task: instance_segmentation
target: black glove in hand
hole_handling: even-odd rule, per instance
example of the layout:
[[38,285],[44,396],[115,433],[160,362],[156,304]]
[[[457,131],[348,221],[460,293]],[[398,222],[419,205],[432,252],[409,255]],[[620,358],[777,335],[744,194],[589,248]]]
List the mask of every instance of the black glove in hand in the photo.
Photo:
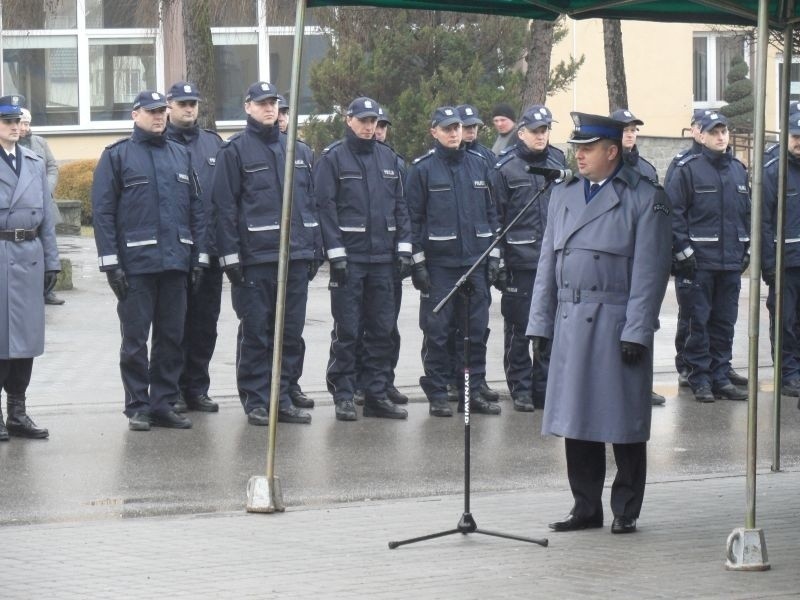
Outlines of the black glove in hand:
[[410,256],[402,255],[397,255],[395,265],[396,269],[399,279],[404,279],[408,277],[411,273],[413,264],[413,260]]
[[766,268],[762,270],[762,278],[765,283],[770,287],[775,285],[776,272],[774,268]]
[[621,341],[621,353],[623,362],[628,365],[635,365],[641,360],[645,353],[646,349],[643,345],[633,342]]
[[429,273],[424,262],[413,264],[411,274],[413,286],[422,293],[429,293],[431,288],[431,282]]
[[126,299],[129,287],[124,271],[120,267],[106,272],[108,283],[118,300],[123,301]]
[[507,288],[508,280],[508,274],[506,268],[501,268],[498,273],[496,278],[493,284],[495,288],[502,292],[506,292]]
[[489,285],[492,285],[496,281],[501,270],[501,258],[489,256],[487,260],[487,277]]
[[243,285],[245,281],[244,279],[242,267],[238,264],[224,267],[224,272],[228,279],[231,284],[235,286]]
[[197,294],[202,284],[204,276],[204,270],[202,267],[196,266],[192,268],[190,277],[191,285],[191,294]]
[[744,256],[742,263],[741,269],[741,273],[745,273],[743,272],[746,271],[749,266],[750,262],[750,254],[747,252]]
[[541,359],[545,351],[548,340],[549,339],[541,336],[529,336],[531,343],[534,357],[537,361]]
[[676,275],[680,278],[691,280],[694,280],[697,267],[696,259],[693,253],[692,255],[685,259],[678,261],[675,267]]
[[330,263],[330,279],[331,283],[335,283],[340,286],[346,285],[347,279],[347,259],[340,259]]
[[308,277],[308,281],[312,281],[315,277],[323,261],[316,259],[311,259],[308,264],[308,271],[307,275]]
[[46,271],[44,274],[44,293],[47,294],[53,291],[57,281],[58,271]]

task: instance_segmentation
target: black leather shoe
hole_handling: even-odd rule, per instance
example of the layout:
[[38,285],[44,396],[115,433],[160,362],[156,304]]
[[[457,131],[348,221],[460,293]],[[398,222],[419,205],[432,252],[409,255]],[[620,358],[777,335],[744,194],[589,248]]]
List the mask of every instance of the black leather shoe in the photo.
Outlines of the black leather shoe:
[[617,534],[634,533],[637,529],[637,520],[635,519],[623,516],[618,516],[614,518],[611,527],[611,533]]
[[715,398],[710,386],[704,385],[693,391],[694,396],[696,401],[703,403],[709,403],[714,402]]
[[192,426],[192,422],[188,419],[171,410],[163,413],[154,413],[150,415],[151,426],[156,427],[183,429],[190,429]]
[[305,409],[309,409],[314,408],[315,404],[314,400],[308,397],[299,386],[290,388],[289,393],[290,400],[295,407]]
[[691,387],[688,378],[688,373],[686,372],[680,372],[678,376],[678,383],[679,387]]
[[46,294],[45,294],[44,298],[45,304],[50,305],[61,305],[66,304],[64,300],[56,296],[56,294],[52,291]]
[[459,402],[459,395],[458,386],[455,384],[447,384],[447,398],[449,402]]
[[250,425],[259,426],[269,426],[269,415],[267,409],[262,407],[259,407],[254,409],[247,414],[247,420]]
[[730,368],[726,375],[729,381],[736,386],[740,386],[745,387],[748,385],[748,378],[739,374],[732,368]]
[[[492,415],[499,415],[501,412],[501,408],[498,403],[489,402],[480,398],[470,400],[470,412],[472,413]],[[464,413],[464,404],[460,402],[458,406],[458,413]]]
[[796,379],[788,382],[784,384],[781,389],[783,395],[793,397],[800,397],[800,379]]
[[741,389],[730,383],[714,388],[713,392],[715,399],[725,399],[738,401],[748,400],[748,395],[747,391]]
[[548,525],[549,528],[557,532],[574,531],[595,528],[601,528],[603,525],[603,520],[602,516],[598,517],[592,517],[588,518],[582,517],[578,517],[570,513],[565,518],[560,521],[553,522]]
[[356,405],[362,406],[364,404],[365,396],[365,390],[356,389],[354,393],[353,403]]
[[311,420],[311,415],[304,410],[298,408],[291,404],[290,406],[285,408],[279,406],[278,415],[278,421],[285,423],[310,424]]
[[395,419],[406,419],[408,415],[406,410],[398,407],[388,398],[366,399],[363,408],[363,417],[371,417]]
[[354,402],[352,399],[345,399],[336,403],[335,408],[335,415],[337,420],[342,421],[356,421],[358,418]]
[[188,407],[182,393],[179,396],[172,405],[172,410],[176,413],[185,413],[188,411]]
[[495,402],[499,401],[500,397],[499,393],[491,389],[485,381],[482,381],[477,387],[477,392],[479,393],[483,400],[490,402]]
[[151,427],[151,423],[148,414],[141,412],[137,412],[129,418],[129,422],[128,426],[130,431],[149,431]]
[[15,416],[9,415],[6,424],[6,428],[10,436],[27,438],[32,439],[44,439],[49,437],[49,433],[48,429],[38,427],[26,413],[19,416]]
[[535,408],[530,393],[514,393],[512,396],[514,410],[521,412],[534,412]]
[[186,403],[189,410],[204,412],[218,412],[219,408],[218,404],[211,399],[207,394],[202,394],[192,398],[187,398]]
[[651,405],[655,406],[659,406],[664,405],[666,400],[665,397],[651,390]]
[[449,405],[448,400],[442,399],[435,399],[430,401],[429,408],[429,415],[437,417],[453,417],[453,411]]
[[409,400],[407,396],[399,391],[394,385],[389,385],[387,388],[386,393],[389,400],[394,404],[399,405],[403,405],[407,404]]

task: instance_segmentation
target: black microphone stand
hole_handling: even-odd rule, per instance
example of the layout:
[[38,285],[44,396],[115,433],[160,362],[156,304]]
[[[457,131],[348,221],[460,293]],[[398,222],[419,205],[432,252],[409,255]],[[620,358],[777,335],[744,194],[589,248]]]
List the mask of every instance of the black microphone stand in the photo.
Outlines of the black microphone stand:
[[464,298],[466,303],[463,321],[464,351],[464,453],[464,510],[456,528],[400,541],[391,541],[387,544],[391,550],[400,546],[460,533],[464,534],[475,533],[547,546],[549,542],[546,538],[538,539],[480,529],[470,511],[470,398],[470,299],[475,287],[469,280],[470,275],[479,267],[490,253],[506,236],[508,232],[522,216],[556,180],[556,176],[546,179],[546,185],[532,197],[469,269],[461,277],[447,295],[432,311],[437,314],[459,291]]

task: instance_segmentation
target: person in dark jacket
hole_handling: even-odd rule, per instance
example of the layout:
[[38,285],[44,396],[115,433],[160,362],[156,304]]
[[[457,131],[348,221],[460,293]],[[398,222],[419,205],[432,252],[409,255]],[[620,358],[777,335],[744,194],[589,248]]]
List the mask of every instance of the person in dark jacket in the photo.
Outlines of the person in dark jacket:
[[326,381],[334,400],[336,418],[341,421],[357,420],[354,396],[357,385],[355,370],[355,354],[358,337],[363,333],[363,355],[361,359],[361,375],[365,394],[363,416],[405,420],[407,411],[396,406],[387,396],[392,349],[391,333],[395,320],[394,269],[400,279],[408,275],[411,265],[410,227],[398,156],[393,150],[373,139],[380,108],[375,99],[360,97],[351,101],[346,114],[346,136],[325,149],[315,167],[314,182],[319,201],[323,240],[330,266],[331,309],[334,323]]
[[680,312],[688,319],[689,331],[683,347],[683,360],[689,368],[688,380],[698,402],[713,402],[715,398],[747,400],[747,392],[732,383],[729,376],[734,328],[737,317],[742,273],[749,264],[750,200],[747,172],[744,165],[735,158],[728,147],[729,135],[726,116],[711,110],[700,121],[703,148],[699,154],[691,154],[679,161],[667,184],[666,190],[673,204],[673,232],[676,284]]
[[[217,241],[221,264],[232,285],[231,297],[238,319],[236,375],[239,396],[249,424],[257,426],[268,425],[277,296],[278,262],[286,153],[286,136],[280,135],[278,123],[278,93],[274,84],[260,81],[252,84],[246,92],[244,108],[248,116],[246,128],[224,143],[218,154],[213,186],[213,198],[217,215]],[[302,334],[305,321],[309,280],[313,280],[319,266],[316,259],[321,243],[318,213],[311,174],[313,158],[310,148],[298,140],[295,150],[292,218],[286,290],[278,420],[287,423],[311,423],[311,414],[293,405],[289,395],[289,383],[298,361],[302,359]]]
[[495,105],[492,110],[492,123],[498,135],[491,149],[494,154],[499,156],[504,151],[516,143],[516,114],[513,108],[507,103],[502,102]]
[[526,172],[526,166],[565,169],[564,153],[549,144],[550,131],[553,122],[552,113],[543,105],[533,105],[525,111],[518,125],[516,145],[499,159],[492,172],[492,180],[500,224],[503,229],[511,222],[534,195],[548,188],[507,233],[503,246],[504,270],[495,284],[502,293],[501,310],[504,320],[504,366],[507,383],[515,411],[532,412],[535,406],[543,407],[547,378],[547,351],[531,359],[530,342],[526,335],[534,280],[546,223],[551,190],[544,176]]
[[[452,329],[458,329],[455,362],[463,370],[465,358],[461,341],[462,317],[467,308],[464,296],[459,293],[436,314],[432,310],[447,294],[464,273],[488,247],[499,226],[495,206],[491,195],[489,165],[481,155],[463,147],[460,115],[454,107],[443,106],[436,109],[431,118],[430,132],[435,141],[431,152],[414,160],[408,174],[406,190],[408,198],[414,251],[413,284],[420,292],[420,326],[424,335],[422,353],[424,374],[419,381],[429,401],[429,415],[440,417],[452,416],[447,390],[453,359],[447,341]],[[486,264],[469,276],[473,291],[469,302],[470,338],[470,408],[472,412],[496,415],[501,413],[499,404],[485,401],[478,392],[478,386],[485,381],[485,365],[486,355],[485,334],[488,324],[489,287],[500,272],[500,249],[495,247]],[[459,410],[463,411],[467,396],[462,378],[459,383]]]
[[[187,299],[187,282],[189,272],[192,291],[198,290],[209,262],[205,240],[206,222],[198,181],[188,149],[165,136],[167,103],[165,96],[155,91],[142,91],[134,100],[132,116],[134,127],[132,135],[106,147],[95,170],[92,188],[93,220],[100,267],[116,297],[122,335],[120,367],[125,395],[125,411],[131,431],[147,431],[150,427],[191,428],[191,421],[175,412],[173,406],[180,394],[179,380],[183,364],[182,346]],[[152,349],[148,360],[147,344],[152,329]]]
[[218,412],[218,404],[208,396],[210,386],[209,365],[214,352],[217,336],[217,324],[221,307],[222,273],[215,241],[213,204],[211,196],[216,154],[223,141],[216,132],[200,128],[197,122],[199,109],[200,93],[195,84],[179,81],[172,85],[166,95],[169,109],[166,134],[169,139],[186,146],[192,156],[193,165],[198,175],[204,210],[208,223],[206,240],[209,258],[209,264],[197,292],[188,294],[183,346],[184,364],[180,379],[181,394],[174,407],[177,412],[184,412],[188,409],[205,412]]

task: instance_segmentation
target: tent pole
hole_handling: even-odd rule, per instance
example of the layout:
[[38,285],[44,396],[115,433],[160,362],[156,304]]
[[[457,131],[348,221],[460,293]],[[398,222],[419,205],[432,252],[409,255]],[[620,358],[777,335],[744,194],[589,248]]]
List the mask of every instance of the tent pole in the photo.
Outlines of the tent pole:
[[774,336],[774,359],[773,426],[773,452],[771,470],[780,472],[781,422],[782,371],[783,325],[784,278],[786,189],[788,170],[788,110],[792,60],[793,25],[789,24],[784,31],[784,45],[781,86],[779,91],[780,105],[780,132],[779,141],[777,230],[776,243]]
[[248,499],[247,512],[272,512],[285,510],[279,481],[274,473],[278,410],[280,398],[281,369],[284,331],[286,285],[289,261],[290,228],[291,222],[295,153],[299,99],[299,86],[304,30],[306,0],[298,0],[296,4],[296,16],[290,88],[289,106],[290,114],[286,149],[279,250],[277,291],[270,398],[268,438],[266,461],[266,477],[252,476],[247,487]]

